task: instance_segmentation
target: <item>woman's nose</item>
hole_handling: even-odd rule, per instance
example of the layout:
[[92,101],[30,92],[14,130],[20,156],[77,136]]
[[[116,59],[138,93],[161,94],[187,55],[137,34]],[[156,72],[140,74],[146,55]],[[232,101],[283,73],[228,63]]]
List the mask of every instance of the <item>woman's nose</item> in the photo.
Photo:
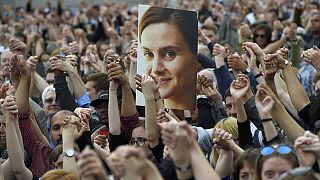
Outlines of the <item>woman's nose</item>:
[[165,67],[163,63],[163,60],[160,58],[156,56],[155,57],[153,61],[153,65],[152,69],[153,73],[158,75],[164,73],[165,69]]

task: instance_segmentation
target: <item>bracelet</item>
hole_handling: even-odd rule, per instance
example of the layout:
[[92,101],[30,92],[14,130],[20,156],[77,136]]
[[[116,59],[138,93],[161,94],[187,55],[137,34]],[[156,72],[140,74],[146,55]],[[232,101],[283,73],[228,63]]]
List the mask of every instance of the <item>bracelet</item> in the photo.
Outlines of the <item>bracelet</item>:
[[261,122],[267,122],[272,121],[272,118],[269,118],[265,119],[261,119]]
[[188,166],[184,167],[175,166],[175,169],[182,172],[186,172],[191,169],[191,168],[192,167],[190,163]]
[[260,73],[259,73],[253,77],[257,78],[256,79],[264,75],[261,71]]
[[156,102],[161,99],[161,96],[159,96],[156,98],[155,99]]

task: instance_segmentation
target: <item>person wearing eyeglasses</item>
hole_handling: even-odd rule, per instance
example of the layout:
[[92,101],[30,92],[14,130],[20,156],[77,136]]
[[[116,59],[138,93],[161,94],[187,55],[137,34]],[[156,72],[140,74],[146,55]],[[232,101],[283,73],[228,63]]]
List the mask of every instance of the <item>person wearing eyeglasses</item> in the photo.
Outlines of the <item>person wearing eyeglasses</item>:
[[257,159],[256,164],[256,179],[259,180],[276,180],[281,174],[299,166],[299,163],[297,158],[294,152],[293,148],[287,145],[274,145],[270,146],[266,146],[260,149],[260,154]]

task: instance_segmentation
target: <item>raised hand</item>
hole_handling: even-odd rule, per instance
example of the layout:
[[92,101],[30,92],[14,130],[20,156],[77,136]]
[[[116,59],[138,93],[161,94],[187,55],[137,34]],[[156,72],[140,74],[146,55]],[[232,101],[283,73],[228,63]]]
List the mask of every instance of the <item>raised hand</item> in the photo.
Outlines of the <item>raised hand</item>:
[[155,82],[151,76],[143,75],[141,79],[141,85],[142,91],[145,97],[155,96],[154,95],[154,93],[157,91],[158,87]]
[[157,114],[157,123],[159,124],[167,122],[178,122],[178,120],[173,117],[165,111],[164,110],[160,110]]
[[271,55],[270,54],[266,55],[263,59],[265,64],[266,73],[265,71],[265,77],[266,79],[270,79],[270,80],[274,78],[275,74],[277,73],[279,69],[278,62],[276,58],[276,55]]
[[233,97],[236,101],[239,100],[243,97],[244,97],[246,93],[250,90],[250,82],[247,76],[243,74],[239,74],[236,80],[233,80],[230,87],[230,92]]
[[251,42],[244,42],[243,45],[244,46],[247,48],[250,48],[257,57],[262,58],[263,58],[264,54],[263,50],[260,48],[258,44]]
[[[297,138],[294,143],[294,146],[298,159],[301,166],[311,166],[315,163],[316,159],[316,155],[311,152],[305,151],[301,148],[313,144],[313,139],[309,137],[303,136],[301,136]],[[319,140],[318,138],[318,142],[319,144]]]
[[274,102],[268,91],[267,91],[260,86],[258,86],[255,100],[256,106],[260,114],[261,118],[265,119],[263,117],[271,114],[271,109],[273,108]]
[[79,107],[75,109],[74,112],[75,113],[79,116],[77,117],[80,117],[80,121],[83,127],[84,125],[86,129],[86,131],[90,131],[90,129],[89,122],[92,116],[92,111],[93,113],[92,109],[88,108],[79,108]]
[[250,69],[254,72],[258,72],[260,70],[258,70],[259,68],[257,66],[257,57],[256,55],[251,48],[247,47],[248,46],[243,46],[244,52],[245,52],[245,56],[247,59],[248,65]]
[[229,150],[232,150],[232,147],[235,143],[233,139],[233,138],[232,134],[229,133],[222,129],[218,128],[214,128],[213,135],[214,135],[213,140],[214,148]]
[[60,73],[60,74],[64,72],[69,73],[70,73],[76,70],[71,64],[66,62],[64,57],[59,56],[54,56],[49,59],[50,65],[51,63],[52,68],[55,72],[56,73]]
[[27,51],[27,47],[25,43],[18,39],[14,37],[10,39],[9,42],[9,48],[12,53],[13,51],[13,54],[21,55],[26,56]]
[[130,59],[132,63],[137,63],[137,57],[138,45],[138,41],[136,40],[132,40],[131,43],[129,55]]
[[217,89],[216,86],[212,86],[214,87],[202,87],[202,91],[211,101],[216,103],[218,104],[222,104],[223,99],[221,95]]
[[239,54],[235,53],[236,54],[232,54],[228,56],[227,60],[228,66],[234,70],[244,72],[248,66]]
[[18,108],[16,104],[16,98],[13,96],[8,96],[4,99],[0,99],[0,102],[2,111],[5,115],[6,116],[10,115],[14,116],[18,114]]
[[314,47],[307,50],[302,53],[302,58],[308,63],[315,67],[317,70],[318,72],[320,69],[320,49],[318,47],[314,46]]
[[136,82],[135,80],[136,84],[136,89],[141,92],[142,92],[141,84],[142,76],[143,75],[137,74],[136,73],[135,78]]
[[285,47],[283,47],[279,49],[276,51],[276,54],[280,55],[282,58],[287,59],[289,58],[289,50]]
[[15,55],[14,62],[17,66],[20,72],[20,76],[28,77],[30,76],[30,72],[26,61],[24,60],[24,56],[22,55]]
[[74,142],[75,141],[81,137],[86,130],[86,127],[83,125],[81,123],[79,118],[72,115],[68,115],[64,120],[62,130],[62,134],[63,140],[68,139]]
[[316,157],[317,161],[318,160],[320,159],[320,141],[318,136],[308,131],[306,131],[304,135],[306,137],[309,139],[308,143],[301,146],[301,148],[303,151],[313,153]]
[[87,177],[92,178],[97,180],[108,179],[108,176],[99,158],[94,150],[90,150],[87,146],[78,156],[78,159],[77,164],[79,168],[81,177]]
[[223,58],[223,59],[227,57],[228,53],[228,52],[225,47],[224,47],[221,45],[217,43],[216,44],[215,43],[213,47],[213,51],[212,55],[215,56]]
[[110,81],[114,81],[114,80],[119,82],[122,85],[124,85],[128,83],[128,77],[126,76],[122,67],[119,63],[115,62],[110,62],[107,64],[107,68],[108,80]]
[[27,61],[27,64],[30,70],[30,71],[34,72],[36,68],[36,66],[38,62],[38,56],[30,56]]

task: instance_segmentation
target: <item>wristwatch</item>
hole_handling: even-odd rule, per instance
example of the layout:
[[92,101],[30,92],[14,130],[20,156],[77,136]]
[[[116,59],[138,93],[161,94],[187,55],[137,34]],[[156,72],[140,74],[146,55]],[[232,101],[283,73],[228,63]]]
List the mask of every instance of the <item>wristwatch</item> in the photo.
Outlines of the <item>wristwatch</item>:
[[66,157],[64,156],[68,157],[72,157],[76,154],[75,153],[74,149],[68,149],[64,152],[63,153],[63,157]]
[[292,63],[290,61],[286,60],[284,62],[285,65],[289,65],[288,64],[292,66]]

